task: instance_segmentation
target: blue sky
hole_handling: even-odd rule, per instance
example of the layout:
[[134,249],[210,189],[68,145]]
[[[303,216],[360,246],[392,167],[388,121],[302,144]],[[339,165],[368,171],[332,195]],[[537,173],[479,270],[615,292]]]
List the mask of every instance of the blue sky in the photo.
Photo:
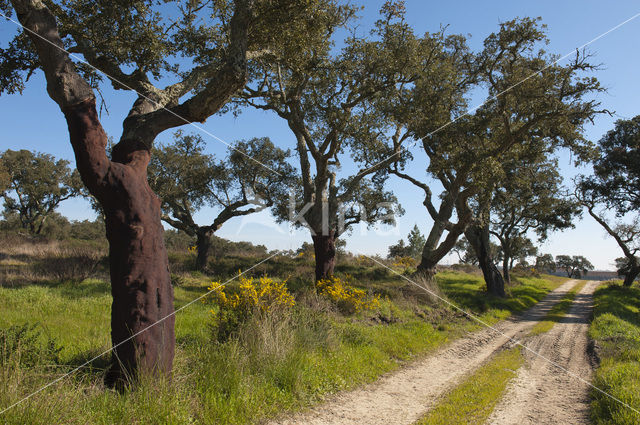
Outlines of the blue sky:
[[[447,32],[471,35],[469,43],[473,49],[479,49],[485,36],[496,30],[500,22],[523,16],[541,17],[547,28],[550,43],[546,50],[561,55],[569,53],[640,12],[640,3],[631,0],[608,2],[587,0],[541,1],[454,1],[444,2],[407,0],[407,19],[417,32],[436,31],[443,25],[448,25]],[[595,55],[593,59],[604,67],[595,74],[609,91],[598,97],[604,107],[614,112],[613,116],[600,116],[593,125],[587,127],[586,136],[595,141],[611,128],[615,119],[625,119],[640,114],[640,82],[637,75],[640,64],[640,16],[625,25],[589,45],[588,50]],[[64,119],[57,106],[47,97],[43,75],[39,73],[32,78],[22,95],[0,96],[0,149],[27,149],[40,151],[73,161],[73,156]],[[386,254],[387,246],[403,238],[416,223],[425,233],[432,224],[421,203],[423,195],[419,190],[392,178],[387,187],[393,191],[406,211],[395,228],[384,228],[375,233],[355,228],[352,235],[347,237],[347,249],[370,254]],[[617,246],[591,218],[585,217],[574,229],[552,235],[540,250],[554,254],[586,255],[598,269],[611,269],[614,258],[621,255]],[[254,137],[268,136],[281,147],[294,147],[294,140],[284,122],[268,112],[248,110],[237,117],[230,115],[212,117],[202,126],[210,133],[227,142]],[[276,227],[266,212],[229,221],[217,234],[233,240],[248,240],[279,249],[295,249],[304,241],[311,241],[306,231],[295,231],[292,235],[286,226]],[[134,98],[134,94],[112,91],[107,88],[103,91],[110,114],[102,113],[102,122],[108,134],[118,140],[122,121]],[[87,201],[71,200],[65,202],[58,211],[72,219],[94,218]],[[363,32],[371,27],[383,0],[354,2],[365,6],[360,23]],[[0,24],[0,45],[5,46],[16,30],[15,24],[5,21]],[[586,169],[579,170],[572,166],[568,154],[561,156],[561,171],[567,180]],[[203,133],[210,152],[222,156],[227,148],[219,141]],[[200,222],[207,222],[215,211],[204,210],[196,216]],[[164,132],[157,141],[171,140],[171,132]],[[425,167],[417,162],[412,168],[419,173]],[[183,126],[184,131],[196,130]],[[444,262],[455,261],[452,256]]]

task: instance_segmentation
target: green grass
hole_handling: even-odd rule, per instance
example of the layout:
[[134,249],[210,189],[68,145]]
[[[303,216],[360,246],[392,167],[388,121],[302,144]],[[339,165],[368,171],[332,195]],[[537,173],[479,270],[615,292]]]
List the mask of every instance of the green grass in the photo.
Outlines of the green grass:
[[[93,365],[50,387],[2,415],[2,423],[13,424],[86,424],[148,424],[221,423],[238,424],[258,421],[314,404],[330,394],[375,380],[382,374],[396,369],[417,356],[423,355],[478,325],[442,306],[417,301],[400,290],[406,284],[367,269],[366,275],[358,277],[362,286],[384,294],[379,310],[345,317],[327,308],[326,302],[307,292],[299,282],[297,305],[287,314],[250,318],[233,338],[218,343],[213,335],[208,305],[198,302],[176,315],[177,350],[172,383],[143,381],[139,388],[126,394],[119,394],[105,389],[102,384],[102,372],[109,358],[100,358]],[[7,406],[109,347],[109,315],[111,298],[109,284],[90,278],[80,283],[28,284],[13,288],[0,288],[0,330],[28,323],[37,326],[41,333],[38,340],[21,347],[0,364],[0,408]],[[487,296],[483,291],[483,280],[478,276],[446,272],[437,276],[443,291],[453,301],[493,322],[531,306],[560,283],[552,280],[528,278],[510,289],[511,297],[503,300]],[[176,308],[205,293],[209,277],[194,273],[183,276],[175,290]],[[19,350],[43,353],[41,363],[26,364]],[[46,347],[50,342],[60,348],[54,362]],[[369,281],[373,275],[381,279]]]
[[[601,362],[595,374],[593,384],[597,387],[628,404],[637,410],[640,410],[640,288],[636,285],[630,288],[614,285],[598,287],[594,295],[594,318],[589,331],[590,337],[596,342]],[[592,393],[591,415],[593,424],[605,424],[628,425],[640,423],[640,415],[627,407],[595,390]]]
[[497,354],[449,393],[421,419],[416,422],[417,425],[484,424],[500,399],[509,381],[516,375],[517,371],[523,364],[523,358],[519,346]]
[[490,325],[506,318],[515,313],[521,312],[531,307],[541,300],[552,290],[564,283],[567,279],[553,276],[531,277],[519,277],[517,283],[507,288],[509,294],[508,298],[502,298],[478,291],[485,286],[482,275],[473,275],[457,272],[443,272],[438,274],[437,278],[450,301],[462,308],[474,312],[486,323]]
[[553,326],[563,318],[573,303],[576,295],[580,292],[585,285],[587,281],[581,281],[574,285],[558,303],[552,307],[543,320],[537,323],[530,332],[531,335],[538,335],[547,332],[553,328]]

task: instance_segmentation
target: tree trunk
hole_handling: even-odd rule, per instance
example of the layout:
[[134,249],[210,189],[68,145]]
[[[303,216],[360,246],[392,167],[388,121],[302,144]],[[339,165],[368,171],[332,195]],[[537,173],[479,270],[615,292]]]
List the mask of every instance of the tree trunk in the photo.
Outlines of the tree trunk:
[[503,259],[503,275],[505,284],[509,284],[510,282],[510,269],[511,267],[509,259],[507,255],[505,255]]
[[440,222],[434,222],[432,229],[429,234],[422,250],[420,263],[417,267],[416,274],[421,275],[431,280],[436,274],[436,267],[441,260],[452,250],[466,225],[458,225],[448,233],[444,240],[440,242],[441,237],[444,232],[444,223]]
[[166,249],[164,245],[163,230],[160,220],[160,202],[144,180],[140,179],[124,179],[120,183],[129,187],[136,195],[126,199],[114,199],[113,204],[104,203],[106,218],[106,232],[110,245],[110,269],[113,300],[111,317],[113,353],[111,366],[105,378],[107,386],[119,386],[140,373],[163,374],[170,375],[175,347],[173,292],[170,279]]
[[501,297],[506,297],[505,286],[503,278],[495,264],[491,256],[490,248],[489,231],[487,226],[470,225],[465,232],[465,236],[472,246],[477,257],[487,286],[487,291],[491,294]]
[[336,261],[335,238],[335,233],[332,229],[328,235],[317,234],[312,236],[314,246],[315,260],[315,277],[317,281],[331,277],[333,274]]
[[36,235],[40,235],[43,229],[45,223],[46,217],[46,215],[40,222],[40,223],[38,226],[36,231],[35,232]]
[[503,278],[498,269],[493,261],[490,256],[486,256],[481,259],[479,258],[480,267],[481,267],[485,281],[487,285],[487,291],[491,294],[501,297],[506,297],[505,287],[505,283]]
[[440,259],[435,259],[432,254],[431,249],[425,246],[422,253],[421,257],[420,262],[416,268],[416,274],[419,274],[427,276],[430,275],[435,275],[436,267]]
[[432,266],[433,267],[426,266],[421,262],[416,269],[416,271],[415,275],[418,276],[423,277],[429,280],[433,279],[435,276],[437,272],[436,265]]
[[427,281],[434,281],[437,271],[436,264],[432,267],[424,267],[421,263],[416,270],[415,274],[411,277],[419,283],[423,279]]
[[[111,367],[106,376],[106,384],[122,383],[125,378],[134,378],[141,372],[161,373],[169,377],[175,349],[173,291],[170,282],[167,254],[164,244],[159,200],[148,185],[146,174],[153,140],[164,130],[183,125],[187,122],[203,122],[227,103],[231,95],[246,84],[248,73],[246,55],[249,28],[253,15],[253,1],[237,1],[229,25],[230,35],[225,62],[211,77],[201,81],[202,89],[195,95],[179,104],[179,98],[191,91],[170,95],[162,102],[142,96],[138,97],[123,125],[123,136],[113,150],[111,161],[106,154],[107,137],[98,118],[93,89],[79,74],[64,47],[54,16],[41,0],[11,0],[17,16],[33,44],[46,79],[48,94],[60,107],[66,118],[78,170],[83,182],[104,208],[107,236],[110,246],[110,268],[113,298],[111,326],[114,349]],[[172,109],[162,109],[169,104]]]
[[64,111],[80,175],[92,194],[97,197],[104,209],[106,225],[106,235],[109,242],[109,253],[112,294],[111,338],[114,349],[110,368],[105,377],[105,384],[119,388],[142,373],[161,374],[170,376],[175,349],[173,291],[171,283],[161,221],[161,203],[147,183],[146,168],[150,152],[143,150],[131,153],[125,163],[121,153],[114,149],[112,162],[104,154],[106,136],[98,120],[94,99],[76,105],[67,107]]
[[633,283],[640,273],[640,266],[631,266],[629,270],[624,279],[623,286],[628,287],[632,287]]
[[199,230],[197,233],[197,240],[196,245],[197,251],[196,264],[196,268],[201,271],[203,271],[206,269],[210,251],[212,246],[211,239],[213,233],[209,230]]
[[429,280],[433,279],[436,274],[436,269],[439,259],[434,258],[431,254],[431,250],[425,246],[422,253],[421,260],[416,269],[416,277],[418,276],[423,277]]

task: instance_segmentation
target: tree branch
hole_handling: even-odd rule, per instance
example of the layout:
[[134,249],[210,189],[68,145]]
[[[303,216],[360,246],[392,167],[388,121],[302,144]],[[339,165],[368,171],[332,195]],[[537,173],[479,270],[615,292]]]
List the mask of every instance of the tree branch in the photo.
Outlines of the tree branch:
[[90,86],[77,72],[64,47],[57,28],[55,17],[41,0],[11,0],[19,20],[35,46],[46,79],[49,96],[56,102],[64,113],[67,121],[71,140],[76,158],[77,166],[83,181],[95,196],[100,197],[105,177],[111,165],[105,151],[107,137],[98,119],[95,104],[95,96]]

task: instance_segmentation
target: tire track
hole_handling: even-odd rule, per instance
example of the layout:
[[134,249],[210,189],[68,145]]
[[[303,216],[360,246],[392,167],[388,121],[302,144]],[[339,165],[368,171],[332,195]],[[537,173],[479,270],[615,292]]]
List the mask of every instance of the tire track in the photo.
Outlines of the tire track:
[[494,329],[487,328],[451,342],[431,355],[404,368],[384,376],[373,383],[352,391],[339,394],[322,404],[304,413],[270,422],[274,424],[289,425],[309,424],[326,425],[366,424],[371,425],[412,424],[437,402],[438,398],[456,385],[460,380],[483,364],[494,352],[510,342],[510,338],[517,339],[523,337],[573,286],[576,282],[572,280],[566,282],[533,307],[521,315],[498,323]]
[[[502,399],[487,422],[500,425],[517,424],[589,424],[589,386],[542,358],[526,350],[526,364],[519,369],[517,377],[510,383]],[[525,345],[530,349],[585,380],[589,380],[593,370],[593,363],[588,353],[588,337],[587,333],[592,309],[592,295],[599,282],[588,282],[575,298],[571,307],[565,316],[548,332],[531,338]]]

